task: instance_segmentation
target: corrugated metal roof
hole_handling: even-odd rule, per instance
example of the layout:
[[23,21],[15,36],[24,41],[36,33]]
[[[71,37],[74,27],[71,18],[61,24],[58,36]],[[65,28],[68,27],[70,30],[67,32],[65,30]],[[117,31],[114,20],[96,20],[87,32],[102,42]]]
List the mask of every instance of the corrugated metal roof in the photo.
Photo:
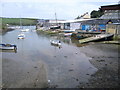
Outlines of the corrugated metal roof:
[[72,20],[60,21],[57,23],[75,23],[85,21],[94,20],[96,18],[91,18],[89,19],[78,19]]
[[[97,20],[93,20],[82,22],[82,24],[108,24],[106,23],[110,20],[109,19],[95,19]],[[113,23],[120,23],[120,20],[114,19],[111,20]]]

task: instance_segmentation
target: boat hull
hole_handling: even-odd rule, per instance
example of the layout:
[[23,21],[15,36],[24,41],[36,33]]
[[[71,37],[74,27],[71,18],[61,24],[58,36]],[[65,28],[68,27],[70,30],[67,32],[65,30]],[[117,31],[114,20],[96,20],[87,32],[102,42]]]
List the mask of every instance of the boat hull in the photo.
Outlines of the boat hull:
[[104,41],[113,39],[113,36],[115,35],[111,34],[99,34],[101,35],[97,35],[94,37],[90,37],[85,39],[79,40],[79,43],[84,43],[91,42]]
[[61,46],[61,44],[55,43],[51,43],[52,45]]
[[21,32],[25,32],[29,31],[29,29],[22,29]]
[[18,37],[18,39],[24,39],[25,37],[25,35],[23,34],[19,34]]
[[93,40],[94,42],[97,41],[95,42],[100,41],[104,41],[108,40],[106,41],[112,40],[114,35],[109,35],[111,36],[101,38],[97,40]]
[[70,33],[75,32],[75,30],[61,30],[65,33]]
[[5,50],[14,50],[16,48],[14,47],[0,47],[0,49]]
[[61,43],[60,42],[50,41],[52,45],[61,46]]
[[24,39],[24,37],[18,37],[18,39]]
[[17,50],[17,49],[16,45],[6,44],[0,44],[0,50]]
[[73,34],[71,33],[64,33],[64,36],[71,36]]
[[60,26],[51,26],[50,29],[60,29]]

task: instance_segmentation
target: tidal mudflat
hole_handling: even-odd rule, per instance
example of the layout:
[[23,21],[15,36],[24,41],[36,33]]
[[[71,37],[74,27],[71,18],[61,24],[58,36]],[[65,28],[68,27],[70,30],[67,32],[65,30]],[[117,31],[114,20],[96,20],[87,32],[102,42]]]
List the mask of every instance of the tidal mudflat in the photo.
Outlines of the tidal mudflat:
[[2,42],[15,43],[18,47],[18,49],[16,53],[12,52],[0,52],[2,55],[2,86],[0,87],[7,88],[111,88],[115,88],[119,86],[118,83],[118,63],[119,55],[118,57],[119,49],[120,45],[110,44],[106,44],[94,43],[83,46],[78,47],[78,43],[73,43],[70,38],[60,40],[62,41],[62,47],[60,48],[51,45],[50,42],[51,39],[59,39],[56,37],[51,37],[43,35],[39,33],[30,31],[25,33],[27,37],[23,40],[18,40],[17,37],[18,33],[19,35],[19,30],[15,30],[2,35]]

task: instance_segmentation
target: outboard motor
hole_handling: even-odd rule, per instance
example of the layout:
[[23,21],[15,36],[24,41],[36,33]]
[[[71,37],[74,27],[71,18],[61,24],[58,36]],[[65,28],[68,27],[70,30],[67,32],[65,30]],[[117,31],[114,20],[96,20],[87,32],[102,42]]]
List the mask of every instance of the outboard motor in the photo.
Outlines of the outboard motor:
[[15,44],[14,46],[14,50],[17,50],[17,46]]
[[61,43],[61,41],[58,42]]

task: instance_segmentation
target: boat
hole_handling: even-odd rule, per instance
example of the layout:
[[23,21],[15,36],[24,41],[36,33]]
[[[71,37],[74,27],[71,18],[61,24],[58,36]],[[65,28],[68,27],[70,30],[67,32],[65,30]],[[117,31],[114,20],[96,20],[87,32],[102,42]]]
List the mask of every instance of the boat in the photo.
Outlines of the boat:
[[25,35],[23,34],[19,34],[18,37],[18,39],[24,39],[25,37]]
[[60,29],[60,26],[54,25],[56,26],[50,26],[49,30],[50,29]]
[[84,39],[92,36],[90,35],[82,34],[76,33],[74,33],[70,36],[73,38],[78,39],[76,40]]
[[64,36],[71,36],[73,34],[71,33],[64,33]]
[[55,18],[56,22],[55,25],[52,25],[48,28],[51,29],[60,29],[61,28],[59,24],[58,26],[57,20],[57,16],[55,11]]
[[74,29],[72,30],[60,30],[66,33],[69,33],[77,31]]
[[52,40],[50,41],[52,45],[61,46],[61,41],[54,41]]
[[29,31],[29,29],[22,29],[21,32],[25,32]]
[[16,29],[20,29],[20,27],[18,26],[9,26],[6,28],[12,30]]
[[82,31],[78,31],[79,34],[101,34],[101,32],[92,32]]
[[17,46],[16,45],[8,44],[0,44],[0,49],[3,50],[17,50]]
[[111,40],[113,38],[114,34],[98,34],[100,35],[96,35],[92,37],[87,38],[80,40],[79,39],[79,43],[84,43],[96,41],[102,41]]

